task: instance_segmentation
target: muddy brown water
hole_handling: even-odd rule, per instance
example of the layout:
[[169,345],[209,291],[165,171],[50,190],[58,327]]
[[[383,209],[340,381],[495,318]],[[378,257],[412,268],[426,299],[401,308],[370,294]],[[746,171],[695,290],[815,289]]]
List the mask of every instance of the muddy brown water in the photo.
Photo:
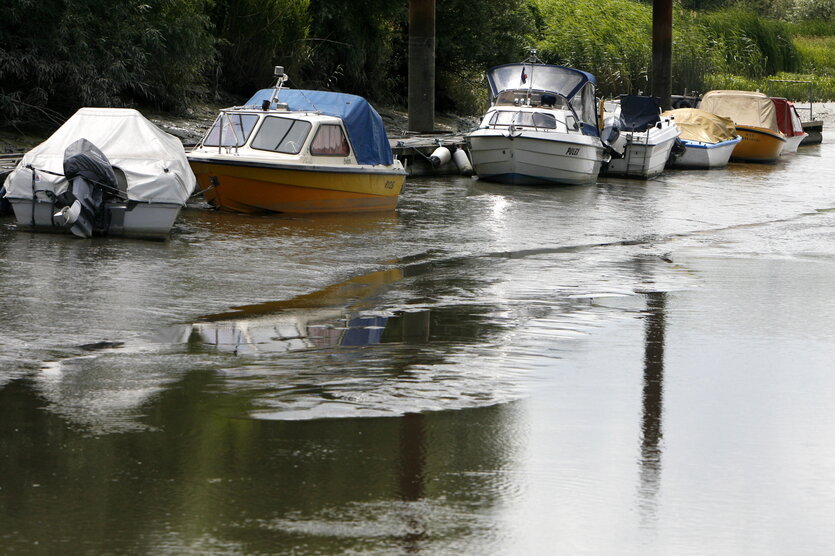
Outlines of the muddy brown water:
[[592,187],[512,188],[459,177],[408,180],[397,212],[362,216],[274,217],[223,214],[195,205],[183,211],[169,242],[76,238],[17,231],[11,219],[0,220],[0,447],[0,553],[217,554],[823,554],[835,544],[835,373],[835,143],[826,139],[772,165],[735,164],[712,172],[671,171],[652,181],[602,180]]

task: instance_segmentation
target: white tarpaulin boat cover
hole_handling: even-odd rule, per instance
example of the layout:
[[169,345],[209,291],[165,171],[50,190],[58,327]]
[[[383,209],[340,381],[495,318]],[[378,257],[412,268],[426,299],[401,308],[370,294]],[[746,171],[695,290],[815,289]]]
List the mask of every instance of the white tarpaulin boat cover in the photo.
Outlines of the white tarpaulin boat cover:
[[681,108],[664,112],[663,116],[668,117],[673,116],[677,127],[681,130],[680,139],[709,143],[718,143],[736,138],[736,130],[733,120],[697,108]]
[[179,139],[161,130],[135,110],[112,108],[81,108],[45,141],[27,153],[8,177],[5,183],[7,197],[31,199],[33,194],[32,173],[28,166],[42,171],[36,173],[36,190],[52,190],[56,195],[66,191],[68,184],[64,177],[46,173],[63,174],[64,150],[81,137],[91,142],[105,154],[112,165],[124,172],[127,183],[127,196],[130,201],[184,204],[195,189],[196,179],[188,163],[183,146]]
[[775,108],[770,98],[761,92],[727,90],[715,90],[705,93],[699,105],[700,109],[725,117],[732,119],[736,125],[744,125],[765,128],[779,132]]

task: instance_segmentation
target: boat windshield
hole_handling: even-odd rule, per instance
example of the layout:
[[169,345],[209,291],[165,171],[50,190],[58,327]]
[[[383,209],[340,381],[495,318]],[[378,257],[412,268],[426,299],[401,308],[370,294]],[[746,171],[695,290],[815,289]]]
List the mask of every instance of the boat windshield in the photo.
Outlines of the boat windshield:
[[566,67],[527,62],[494,67],[488,70],[487,76],[491,95],[491,102],[495,105],[509,105],[552,106],[556,108],[564,108],[568,106],[581,122],[582,132],[587,135],[597,135],[597,105],[594,92],[595,76],[586,72]]
[[570,100],[588,82],[595,83],[594,77],[589,73],[571,68],[542,64],[521,63],[517,64],[508,64],[492,68],[487,72],[488,81],[491,91],[491,96],[495,98],[500,92],[508,90],[523,89],[554,92],[564,96]]
[[543,107],[557,109],[567,109],[569,103],[563,96],[540,91],[536,91],[530,92],[526,90],[516,89],[501,92],[497,97],[494,104],[508,106],[526,106]]
[[240,147],[244,145],[258,120],[258,116],[254,114],[243,114],[235,113],[231,114],[223,112],[215,122],[203,141],[203,146],[213,146]]
[[306,139],[311,128],[310,122],[302,120],[272,116],[265,118],[254,138],[251,145],[253,149],[264,150],[288,154],[298,154]]
[[504,126],[527,127],[553,129],[557,128],[555,116],[547,113],[503,110],[500,110],[495,112],[489,121],[490,126],[500,127]]

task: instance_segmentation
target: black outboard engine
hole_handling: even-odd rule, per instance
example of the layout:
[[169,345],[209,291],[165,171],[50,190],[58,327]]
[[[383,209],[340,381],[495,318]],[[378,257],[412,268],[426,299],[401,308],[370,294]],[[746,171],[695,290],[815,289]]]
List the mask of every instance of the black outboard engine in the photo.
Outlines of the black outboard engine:
[[[5,185],[0,188],[0,216],[7,216],[13,214],[13,210],[10,202],[5,198],[6,192]],[[0,176],[0,182],[5,181],[5,175]]]
[[118,188],[115,174],[107,157],[92,143],[85,139],[79,139],[66,148],[63,163],[64,174],[70,184],[69,188],[56,198],[56,206],[63,207],[52,217],[56,223],[63,226],[70,226],[70,231],[79,237],[90,238],[94,232],[105,232],[107,228],[105,202]]
[[613,116],[609,116],[604,121],[604,126],[600,136],[610,155],[614,158],[622,158],[625,152],[626,142],[625,136],[621,134],[623,123],[620,118]]

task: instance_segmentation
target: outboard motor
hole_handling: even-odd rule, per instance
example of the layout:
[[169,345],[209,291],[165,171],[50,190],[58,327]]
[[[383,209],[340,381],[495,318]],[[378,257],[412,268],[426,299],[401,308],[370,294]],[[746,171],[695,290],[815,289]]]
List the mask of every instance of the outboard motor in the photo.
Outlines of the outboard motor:
[[[10,202],[6,198],[6,189],[4,185],[0,189],[0,216],[7,216],[13,214],[13,210]],[[5,175],[0,177],[0,181],[5,181]]]
[[621,134],[622,123],[619,117],[609,116],[604,121],[604,126],[601,135],[601,139],[608,149],[613,158],[621,158],[624,154],[626,146],[626,137]]
[[678,158],[684,155],[686,150],[686,146],[679,137],[676,137],[673,146],[671,150],[671,157],[674,159]]
[[63,163],[64,174],[70,185],[68,189],[57,197],[55,206],[64,207],[52,216],[57,225],[70,226],[70,231],[77,236],[85,238],[91,237],[94,231],[103,232],[107,230],[105,203],[106,199],[118,191],[116,176],[108,159],[94,144],[85,139],[79,139],[66,148]]

